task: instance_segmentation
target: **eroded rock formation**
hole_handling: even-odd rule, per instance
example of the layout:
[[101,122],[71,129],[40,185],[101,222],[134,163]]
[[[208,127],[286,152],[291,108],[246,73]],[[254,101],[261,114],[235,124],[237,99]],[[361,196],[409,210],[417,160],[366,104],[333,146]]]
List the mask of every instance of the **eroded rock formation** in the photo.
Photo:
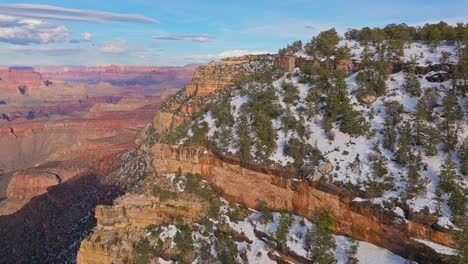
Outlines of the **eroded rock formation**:
[[328,208],[332,210],[336,219],[335,232],[339,234],[351,235],[352,227],[356,229],[355,235],[357,239],[367,241],[405,257],[415,254],[416,260],[425,263],[436,263],[442,261],[438,255],[429,248],[412,240],[411,237],[423,239],[454,247],[454,242],[449,234],[418,223],[399,221],[390,215],[364,204],[353,202],[354,196],[334,186],[318,183],[312,184],[305,180],[294,181],[263,172],[254,171],[244,168],[238,164],[226,162],[216,157],[210,152],[203,148],[197,147],[183,147],[158,144],[153,147],[154,157],[154,168],[159,174],[175,172],[180,168],[183,172],[200,174],[202,178],[206,180],[222,192],[224,197],[231,201],[244,203],[249,207],[255,208],[261,203],[265,203],[274,210],[281,211],[288,211],[315,220],[323,209]]
[[235,80],[240,78],[243,74],[249,74],[255,71],[255,62],[262,61],[270,61],[267,63],[271,64],[273,57],[262,55],[251,55],[243,57],[229,58],[224,59],[219,62],[211,62],[206,65],[197,67],[194,73],[192,80],[186,84],[186,92],[187,96],[193,96],[195,95],[201,97],[206,96],[221,88],[233,85]]

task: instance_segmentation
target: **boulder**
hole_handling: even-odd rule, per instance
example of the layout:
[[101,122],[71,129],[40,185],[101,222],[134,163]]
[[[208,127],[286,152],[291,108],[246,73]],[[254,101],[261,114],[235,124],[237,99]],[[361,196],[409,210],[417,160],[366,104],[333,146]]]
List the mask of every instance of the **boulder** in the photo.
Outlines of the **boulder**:
[[374,103],[377,99],[377,97],[372,95],[367,95],[363,96],[357,96],[357,100],[361,103],[363,104],[370,105]]

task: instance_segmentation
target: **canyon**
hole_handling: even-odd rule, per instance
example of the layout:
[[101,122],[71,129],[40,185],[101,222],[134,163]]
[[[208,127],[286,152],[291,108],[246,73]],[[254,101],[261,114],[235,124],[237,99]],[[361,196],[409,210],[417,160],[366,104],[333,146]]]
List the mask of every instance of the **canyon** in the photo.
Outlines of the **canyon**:
[[0,121],[0,214],[9,214],[20,208],[32,198],[47,192],[48,187],[62,183],[89,170],[90,166],[105,157],[119,153],[133,147],[136,133],[150,123],[162,100],[168,95],[179,89],[191,76],[194,66],[183,67],[122,67],[108,66],[87,68],[78,66],[72,69],[65,67],[12,67],[0,69],[0,112],[2,117]]
[[[129,193],[129,189],[153,186],[152,182],[142,186],[146,174],[153,171],[157,177],[178,172],[195,174],[210,184],[220,196],[231,202],[257,209],[265,205],[275,211],[288,212],[316,221],[323,209],[330,209],[336,219],[333,229],[336,234],[355,237],[386,249],[398,255],[424,263],[446,263],[446,259],[431,248],[413,239],[421,239],[450,247],[457,246],[449,231],[435,221],[423,222],[415,217],[405,221],[368,203],[358,202],[361,194],[316,180],[333,170],[333,165],[315,173],[316,179],[311,180],[297,175],[280,173],[275,168],[251,164],[247,165],[207,148],[156,143],[153,147],[146,144],[141,131],[149,131],[149,124],[160,133],[175,131],[221,89],[235,84],[241,78],[248,77],[264,69],[263,65],[274,66],[288,72],[303,64],[316,65],[320,63],[299,57],[287,56],[260,55],[225,59],[202,66],[189,65],[180,69],[172,67],[43,67],[32,69],[8,69],[1,79],[9,84],[5,86],[6,104],[0,106],[4,118],[0,122],[0,195],[0,236],[19,244],[17,248],[4,242],[0,244],[4,254],[28,262],[56,262],[101,263],[122,262],[133,256],[134,245],[126,244],[119,246],[113,245],[116,233],[135,242],[146,234],[146,228],[153,224],[173,222],[181,218],[187,223],[196,223],[207,210],[207,204],[194,202],[191,197],[161,201],[147,192]],[[335,62],[333,68],[352,74],[359,69],[359,63],[349,59]],[[164,245],[165,254],[171,257],[177,255]],[[26,86],[24,94],[18,86]],[[185,88],[176,92],[186,82]]]

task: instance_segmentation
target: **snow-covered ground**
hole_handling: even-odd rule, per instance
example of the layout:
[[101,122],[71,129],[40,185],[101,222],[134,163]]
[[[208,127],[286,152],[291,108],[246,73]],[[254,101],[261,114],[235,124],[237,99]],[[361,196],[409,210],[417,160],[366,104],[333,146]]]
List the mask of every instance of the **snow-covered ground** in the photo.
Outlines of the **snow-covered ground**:
[[455,249],[442,245],[428,241],[420,239],[413,239],[428,246],[435,250],[438,253],[446,255],[456,255],[459,253]]
[[[269,158],[272,162],[285,166],[294,162],[293,158],[286,155],[284,151],[287,143],[292,137],[298,137],[296,130],[284,132],[282,120],[286,112],[296,119],[305,118],[306,142],[317,149],[334,165],[333,181],[356,185],[365,190],[365,184],[372,176],[373,162],[368,158],[374,153],[373,146],[378,145],[387,161],[388,177],[392,179],[394,187],[384,192],[382,196],[369,200],[373,203],[383,205],[385,201],[401,198],[406,189],[407,179],[407,169],[394,161],[396,155],[382,147],[383,134],[381,133],[386,117],[385,102],[396,101],[403,105],[405,111],[401,116],[402,121],[409,121],[413,120],[418,97],[410,95],[403,87],[404,79],[404,71],[389,75],[386,81],[387,86],[387,92],[385,96],[381,96],[370,106],[366,106],[359,103],[355,95],[358,85],[356,81],[357,72],[349,76],[345,79],[352,107],[364,116],[370,125],[371,129],[377,131],[373,137],[362,136],[354,137],[342,132],[336,126],[331,130],[334,135],[334,140],[329,140],[322,127],[322,115],[316,115],[308,120],[302,110],[308,107],[306,98],[313,85],[301,83],[301,72],[297,67],[290,75],[286,74],[274,81],[272,85],[261,89],[273,89],[278,97],[278,102],[283,115],[271,121],[276,132],[276,147]],[[450,222],[451,212],[447,203],[448,196],[442,196],[442,204],[438,201],[435,193],[438,185],[440,168],[448,154],[442,150],[442,144],[438,144],[438,154],[434,156],[428,156],[424,154],[421,147],[413,146],[415,153],[422,152],[422,162],[425,168],[419,171],[421,175],[428,180],[427,191],[414,198],[407,201],[407,205],[415,212],[428,209],[430,213],[442,212],[438,224],[448,228],[455,226]],[[427,44],[421,43],[413,43],[405,45],[403,61],[410,61],[416,57],[418,65],[427,65],[427,63],[439,63],[443,52],[450,52],[449,60],[453,63],[458,61],[455,47],[443,42],[433,53]],[[444,94],[452,84],[451,80],[440,83],[429,82],[425,77],[430,76],[435,72],[431,72],[418,78],[423,92],[428,89],[436,89],[440,95],[437,101],[437,106],[434,110],[435,116],[440,119],[431,124],[434,129],[438,129],[436,123],[440,121],[442,99]],[[237,120],[243,105],[253,100],[246,95],[239,95],[229,98],[232,116]],[[293,104],[283,103],[284,95],[283,83],[292,83],[299,89],[299,99]],[[340,46],[348,45],[354,59],[361,59],[364,47],[353,41],[340,41]],[[211,111],[208,111],[203,118],[195,122],[207,122],[209,129],[208,136],[210,137],[221,128],[216,127]],[[237,124],[231,128],[233,143],[229,145],[228,152],[235,155],[239,150],[235,143],[237,139]],[[467,122],[461,122],[461,129],[459,135],[459,143],[468,137],[468,127]],[[403,210],[399,207],[395,207],[391,210],[405,221]],[[459,104],[464,106],[468,103],[465,98],[459,97]],[[360,160],[358,169],[353,165],[358,158]],[[305,52],[301,51],[295,55],[306,57]],[[255,150],[253,146],[251,153],[255,158]],[[383,177],[374,180],[383,182]],[[243,89],[254,89],[250,86]],[[456,155],[452,155],[457,161]]]

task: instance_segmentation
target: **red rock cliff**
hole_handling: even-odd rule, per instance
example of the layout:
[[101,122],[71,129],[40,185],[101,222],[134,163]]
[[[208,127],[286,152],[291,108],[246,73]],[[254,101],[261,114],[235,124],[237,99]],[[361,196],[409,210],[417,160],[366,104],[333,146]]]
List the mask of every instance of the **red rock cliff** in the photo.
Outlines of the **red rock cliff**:
[[330,186],[313,186],[306,181],[298,182],[280,178],[271,174],[245,169],[239,165],[222,161],[204,148],[194,147],[183,147],[158,144],[153,147],[154,157],[153,166],[159,174],[176,172],[180,166],[184,173],[198,173],[204,179],[211,183],[215,188],[219,189],[228,200],[245,203],[249,207],[255,208],[261,203],[265,203],[274,210],[291,212],[315,220],[323,209],[327,208],[331,209],[336,218],[335,232],[339,234],[350,235],[352,227],[357,229],[356,238],[388,249],[393,252],[405,257],[415,254],[416,260],[425,263],[436,263],[442,260],[435,252],[423,245],[415,242],[411,237],[423,239],[454,247],[454,241],[448,233],[435,230],[427,226],[413,222],[396,222],[391,220],[382,212],[352,201],[354,197],[344,194]]

